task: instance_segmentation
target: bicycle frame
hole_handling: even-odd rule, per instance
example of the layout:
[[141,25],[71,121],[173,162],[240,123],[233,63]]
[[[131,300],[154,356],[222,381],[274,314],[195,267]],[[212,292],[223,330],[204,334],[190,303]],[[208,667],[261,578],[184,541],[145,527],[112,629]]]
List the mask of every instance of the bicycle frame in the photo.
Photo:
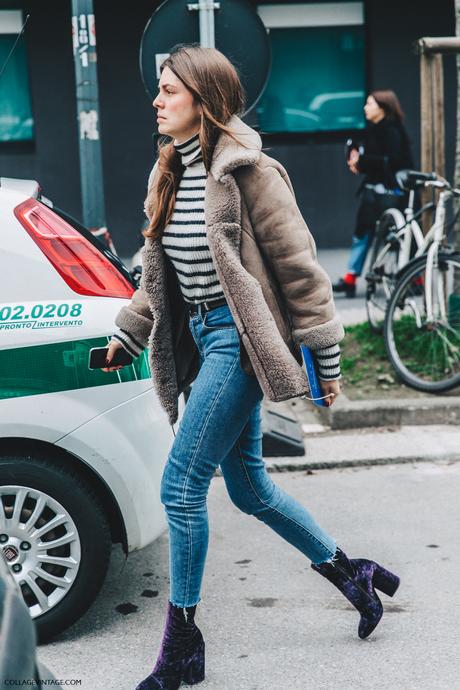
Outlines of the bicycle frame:
[[[398,256],[398,274],[408,264],[411,259],[412,240],[416,241],[417,249],[413,258],[417,258],[424,254],[434,239],[436,224],[436,219],[425,236],[416,218],[427,208],[422,209],[416,214],[414,214],[414,199],[415,193],[412,189],[409,194],[408,205],[403,213],[397,209],[391,209],[393,213],[399,220],[396,226],[400,228],[394,234],[394,238],[400,241],[400,250]],[[391,247],[391,242],[387,242],[382,248],[373,263],[376,265],[381,262]],[[431,204],[425,205],[429,208]]]
[[[427,323],[434,323],[433,304],[433,284],[432,286],[434,268],[438,266],[438,251],[444,239],[444,229],[446,213],[446,206],[447,200],[454,194],[450,189],[441,191],[439,200],[436,211],[434,224],[432,228],[433,232],[433,240],[427,254],[426,269],[425,292],[427,319]],[[438,275],[438,289],[440,312],[441,317],[443,321],[447,322],[447,316],[444,293],[443,275]]]
[[424,242],[424,237],[421,229],[418,223],[415,219],[414,208],[415,193],[412,189],[409,194],[408,205],[404,212],[406,224],[397,235],[401,234],[403,237],[398,259],[398,271],[409,262],[412,243],[412,239],[414,239],[418,249],[417,252],[421,248]]

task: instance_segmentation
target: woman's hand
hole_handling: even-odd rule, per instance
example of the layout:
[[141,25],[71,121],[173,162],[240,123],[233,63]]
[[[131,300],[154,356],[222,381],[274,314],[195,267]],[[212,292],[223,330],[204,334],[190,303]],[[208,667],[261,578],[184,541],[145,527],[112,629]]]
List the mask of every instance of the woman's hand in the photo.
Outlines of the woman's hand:
[[360,156],[359,152],[355,149],[351,149],[349,157],[347,163],[350,171],[354,174],[359,174],[358,164]]
[[328,395],[332,396],[325,399],[326,406],[331,406],[335,401],[337,397],[341,391],[340,384],[339,380],[335,380],[329,381],[319,380],[322,392],[324,396]]
[[[106,359],[108,366],[112,360],[115,353],[118,349],[122,348],[122,345],[118,342],[114,340],[109,343],[108,348]],[[106,372],[110,372],[115,371],[122,368],[125,365],[119,365],[111,367],[109,366],[106,368],[102,368],[102,371]]]

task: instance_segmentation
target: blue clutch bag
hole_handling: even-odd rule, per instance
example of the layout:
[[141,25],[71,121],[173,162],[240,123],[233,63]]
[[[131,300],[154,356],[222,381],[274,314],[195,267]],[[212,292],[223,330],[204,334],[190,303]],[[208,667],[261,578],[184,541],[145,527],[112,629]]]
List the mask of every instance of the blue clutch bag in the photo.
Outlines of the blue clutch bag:
[[302,343],[301,346],[301,350],[305,366],[306,373],[308,380],[312,398],[309,398],[315,405],[320,406],[327,407],[321,387],[319,382],[317,370],[317,364],[310,349]]

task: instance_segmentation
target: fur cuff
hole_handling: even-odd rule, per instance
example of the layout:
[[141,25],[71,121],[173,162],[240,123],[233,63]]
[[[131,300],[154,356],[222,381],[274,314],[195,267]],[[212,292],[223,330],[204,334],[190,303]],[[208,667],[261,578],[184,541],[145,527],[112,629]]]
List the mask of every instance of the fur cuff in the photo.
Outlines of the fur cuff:
[[135,341],[145,348],[148,346],[148,342],[152,327],[152,321],[125,306],[120,310],[115,319],[115,324],[121,329],[130,334]]
[[312,350],[316,350],[322,348],[330,347],[342,340],[345,334],[342,323],[338,317],[335,318],[323,324],[306,329],[293,329],[293,337],[297,345],[303,343]]

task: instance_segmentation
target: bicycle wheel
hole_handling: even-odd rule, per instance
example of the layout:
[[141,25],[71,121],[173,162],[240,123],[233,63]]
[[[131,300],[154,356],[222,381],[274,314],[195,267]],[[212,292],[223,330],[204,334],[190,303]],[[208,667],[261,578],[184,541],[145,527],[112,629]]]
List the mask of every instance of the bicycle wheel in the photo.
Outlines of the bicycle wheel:
[[[451,254],[443,252],[438,255],[437,265],[433,267],[432,279],[427,286],[427,256],[420,257],[410,262],[397,284],[388,305],[384,331],[385,344],[390,361],[400,379],[409,386],[418,390],[432,393],[450,390],[460,384],[460,254]],[[429,320],[427,314],[427,295],[431,295],[433,319]]]
[[369,325],[374,332],[383,333],[383,325],[387,306],[395,284],[395,278],[398,271],[398,266],[401,241],[395,234],[406,222],[403,215],[396,209],[388,209],[380,219],[372,248],[370,272],[366,275],[367,284],[366,295],[366,308]]

